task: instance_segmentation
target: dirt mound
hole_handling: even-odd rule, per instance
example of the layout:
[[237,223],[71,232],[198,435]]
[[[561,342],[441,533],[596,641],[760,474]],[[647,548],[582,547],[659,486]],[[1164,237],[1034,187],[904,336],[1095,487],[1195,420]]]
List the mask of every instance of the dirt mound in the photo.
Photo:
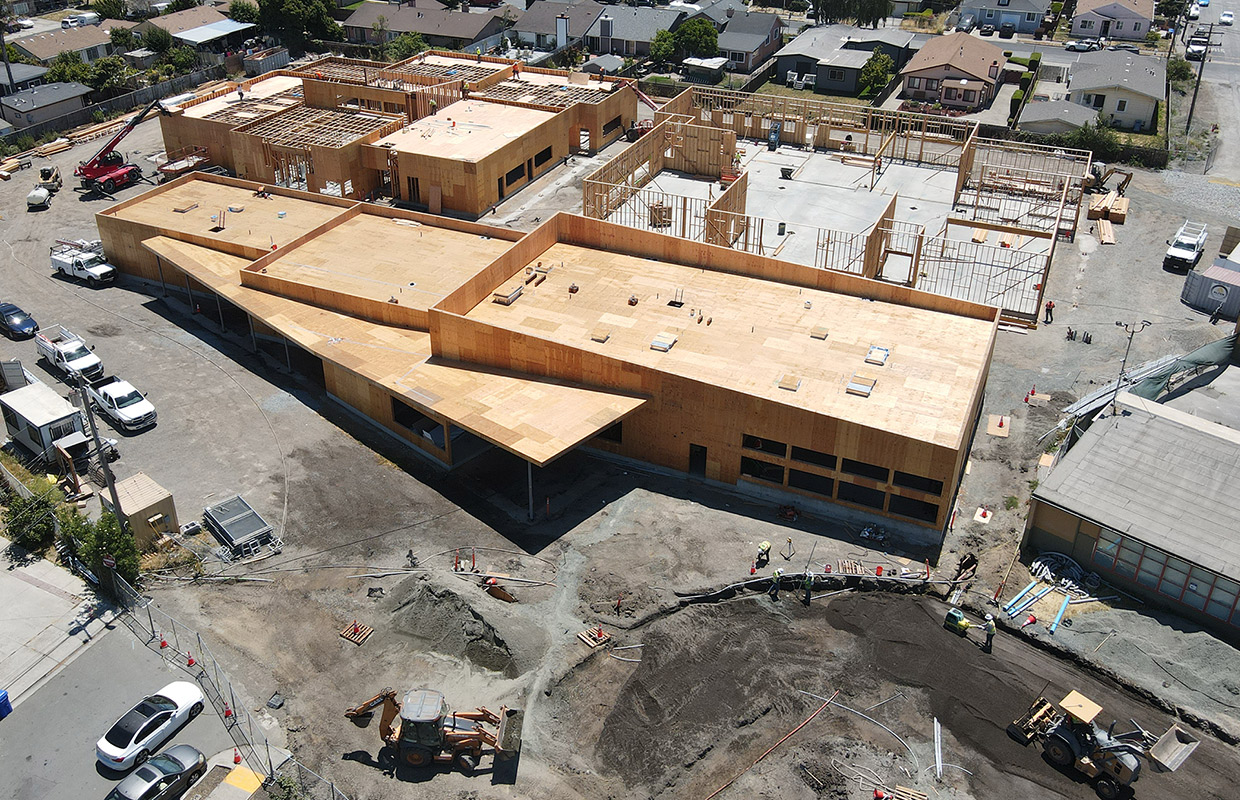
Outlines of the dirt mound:
[[437,589],[424,580],[417,580],[398,590],[391,604],[395,627],[435,652],[467,660],[478,666],[512,677],[519,675],[520,671],[510,648],[492,625],[458,594],[446,589]]

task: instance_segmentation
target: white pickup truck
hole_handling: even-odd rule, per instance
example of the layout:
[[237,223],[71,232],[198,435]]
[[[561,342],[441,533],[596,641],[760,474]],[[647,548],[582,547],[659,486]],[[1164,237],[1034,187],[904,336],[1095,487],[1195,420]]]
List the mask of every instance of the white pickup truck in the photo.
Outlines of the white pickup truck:
[[1204,250],[1207,237],[1207,228],[1205,224],[1186,221],[1181,227],[1173,240],[1166,241],[1169,246],[1164,258],[1163,267],[1167,269],[1186,271],[1192,269],[1198,262]]
[[93,288],[113,282],[116,275],[116,268],[104,260],[101,242],[82,240],[59,240],[51,249],[51,267],[62,275],[74,277],[83,280]]
[[111,376],[90,382],[86,387],[89,401],[116,427],[125,431],[136,431],[156,424],[157,416],[154,406],[131,384],[115,376]]
[[38,333],[35,338],[37,352],[65,375],[66,378],[74,379],[78,374],[92,381],[104,376],[104,369],[101,359],[94,354],[82,338],[59,325],[55,325]]

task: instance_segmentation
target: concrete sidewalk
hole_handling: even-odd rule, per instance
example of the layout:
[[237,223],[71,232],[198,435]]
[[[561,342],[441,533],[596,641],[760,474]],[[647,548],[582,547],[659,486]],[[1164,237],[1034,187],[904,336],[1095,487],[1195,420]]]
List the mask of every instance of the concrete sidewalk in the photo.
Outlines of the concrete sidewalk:
[[0,689],[8,692],[10,700],[15,707],[110,628],[114,615],[113,607],[95,596],[92,586],[65,569],[42,559],[27,562],[23,560],[13,561],[9,554],[9,541],[0,536]]

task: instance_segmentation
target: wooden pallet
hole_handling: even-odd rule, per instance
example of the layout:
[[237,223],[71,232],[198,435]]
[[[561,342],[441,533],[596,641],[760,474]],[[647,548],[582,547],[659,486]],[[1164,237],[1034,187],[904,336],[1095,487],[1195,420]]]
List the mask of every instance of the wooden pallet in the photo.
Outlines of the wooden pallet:
[[838,567],[837,571],[842,574],[851,575],[860,575],[867,574],[866,570],[862,562],[848,559],[840,559],[837,563]]
[[612,638],[611,634],[605,632],[599,627],[595,627],[578,633],[576,637],[593,649],[608,643]]
[[359,624],[355,619],[351,624],[347,625],[340,633],[340,637],[360,646],[366,641],[373,632],[373,628],[369,626]]
[[897,785],[893,791],[892,797],[896,800],[928,800],[928,795],[920,791]]

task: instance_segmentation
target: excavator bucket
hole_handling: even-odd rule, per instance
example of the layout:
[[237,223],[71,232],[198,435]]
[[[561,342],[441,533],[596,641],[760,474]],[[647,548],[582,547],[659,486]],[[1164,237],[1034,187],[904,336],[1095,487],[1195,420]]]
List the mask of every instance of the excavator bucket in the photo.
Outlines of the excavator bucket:
[[1184,763],[1200,743],[1199,739],[1176,722],[1170,727],[1149,750],[1149,757],[1152,763],[1161,771],[1173,772]]
[[495,749],[497,757],[504,758],[510,758],[520,751],[522,740],[522,732],[524,711],[505,707],[500,710]]

